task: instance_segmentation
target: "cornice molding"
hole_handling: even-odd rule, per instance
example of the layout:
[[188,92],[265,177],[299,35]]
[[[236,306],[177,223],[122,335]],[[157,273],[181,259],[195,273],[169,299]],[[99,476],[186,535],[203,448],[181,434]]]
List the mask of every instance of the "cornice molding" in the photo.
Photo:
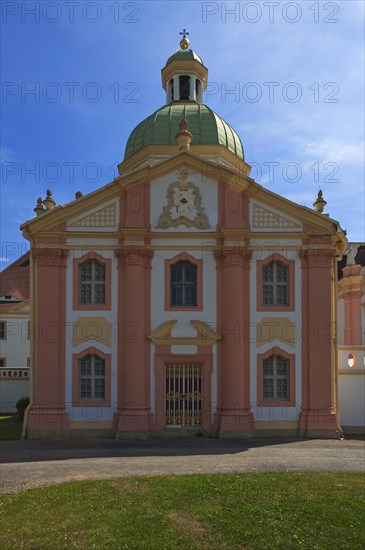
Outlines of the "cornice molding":
[[68,250],[61,248],[47,247],[42,248],[35,248],[31,249],[31,253],[33,260],[35,260],[37,266],[48,267],[66,267],[68,258]]

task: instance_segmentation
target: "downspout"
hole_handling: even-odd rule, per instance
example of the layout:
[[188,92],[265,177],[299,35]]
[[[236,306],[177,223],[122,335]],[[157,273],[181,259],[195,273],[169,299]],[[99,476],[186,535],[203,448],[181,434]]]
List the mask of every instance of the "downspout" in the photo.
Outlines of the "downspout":
[[24,228],[22,232],[25,239],[29,240],[31,246],[30,247],[30,324],[29,328],[30,356],[30,375],[29,379],[30,383],[30,393],[29,397],[30,401],[25,411],[21,435],[21,439],[26,439],[28,430],[29,418],[29,413],[34,403],[35,375],[35,353],[34,336],[36,328],[35,313],[35,309],[32,305],[36,303],[35,288],[36,288],[35,281],[35,277],[34,260],[32,256],[32,252],[34,243],[29,228]]
[[338,321],[338,264],[339,258],[334,258],[334,262],[333,269],[334,273],[333,282],[333,311],[335,323],[334,355],[333,362],[334,391],[334,411],[336,415],[337,423],[337,428],[339,432],[340,438],[343,439],[343,431],[340,422],[340,407],[339,403],[338,380],[338,330],[339,326]]

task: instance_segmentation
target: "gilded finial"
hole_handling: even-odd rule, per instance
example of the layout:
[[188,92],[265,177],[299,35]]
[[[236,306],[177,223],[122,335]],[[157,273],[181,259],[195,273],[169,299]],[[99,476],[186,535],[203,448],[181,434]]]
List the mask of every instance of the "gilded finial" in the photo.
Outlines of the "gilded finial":
[[179,34],[184,36],[180,42],[180,48],[183,50],[185,50],[189,48],[190,42],[188,38],[187,39],[187,35],[190,33],[185,30],[187,29],[183,29],[183,32],[179,32],[181,33]]
[[317,212],[322,214],[325,207],[327,203],[324,199],[322,190],[319,190],[318,195],[316,200],[313,204],[314,208]]

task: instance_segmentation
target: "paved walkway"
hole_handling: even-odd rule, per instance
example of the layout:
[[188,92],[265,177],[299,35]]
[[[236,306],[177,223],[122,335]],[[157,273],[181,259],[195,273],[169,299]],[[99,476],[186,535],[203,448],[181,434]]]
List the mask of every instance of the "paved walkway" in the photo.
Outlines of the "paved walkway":
[[319,440],[273,439],[242,441],[192,438],[180,440],[153,440],[145,442],[129,442],[113,440],[13,441],[1,442],[0,450],[1,464],[0,468],[2,493],[13,492],[75,480],[96,479],[105,479],[121,476],[175,474],[285,471],[318,471],[365,472],[365,452],[364,441],[354,440]]

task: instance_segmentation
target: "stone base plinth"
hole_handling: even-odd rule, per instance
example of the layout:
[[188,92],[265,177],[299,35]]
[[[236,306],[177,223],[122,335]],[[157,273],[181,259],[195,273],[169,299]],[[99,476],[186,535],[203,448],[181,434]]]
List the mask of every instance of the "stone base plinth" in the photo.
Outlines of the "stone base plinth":
[[57,439],[69,437],[69,420],[67,410],[63,407],[57,407],[33,405],[30,409],[26,411],[25,420],[25,428],[24,433],[26,438],[31,439]]
[[152,414],[150,409],[138,408],[118,408],[115,414],[114,421],[114,425],[117,439],[145,439],[149,437],[149,433],[152,425]]
[[342,435],[342,431],[337,418],[336,414],[332,412],[329,408],[324,408],[315,407],[303,409],[300,415],[298,435],[299,437],[332,439],[339,439]]

